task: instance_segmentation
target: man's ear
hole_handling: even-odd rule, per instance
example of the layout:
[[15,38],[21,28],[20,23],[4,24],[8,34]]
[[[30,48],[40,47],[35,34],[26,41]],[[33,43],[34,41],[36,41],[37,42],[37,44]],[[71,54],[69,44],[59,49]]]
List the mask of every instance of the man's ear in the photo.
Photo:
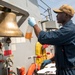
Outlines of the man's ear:
[[71,19],[71,16],[67,14],[66,13],[66,17],[70,17]]
[[69,15],[65,13],[66,18],[68,15],[69,17]]
[[70,16],[71,15],[65,14],[65,18],[68,19]]

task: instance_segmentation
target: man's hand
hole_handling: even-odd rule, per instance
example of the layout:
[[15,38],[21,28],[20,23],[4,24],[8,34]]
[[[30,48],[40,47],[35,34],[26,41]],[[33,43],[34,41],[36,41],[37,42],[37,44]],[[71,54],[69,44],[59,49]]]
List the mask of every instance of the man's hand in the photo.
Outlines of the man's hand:
[[34,17],[30,17],[28,20],[28,24],[33,27],[35,24],[36,26],[36,22]]

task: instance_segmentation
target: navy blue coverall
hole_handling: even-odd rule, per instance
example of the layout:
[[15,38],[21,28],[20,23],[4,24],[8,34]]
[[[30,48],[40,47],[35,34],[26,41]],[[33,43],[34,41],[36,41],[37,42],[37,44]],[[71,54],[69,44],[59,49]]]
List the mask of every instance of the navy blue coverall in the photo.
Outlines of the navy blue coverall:
[[75,25],[72,21],[71,19],[70,21],[68,21],[64,26],[63,24],[63,28],[62,26],[59,30],[48,32],[41,31],[38,37],[38,41],[42,44],[50,44],[55,45],[55,59],[57,71],[56,70],[56,75],[75,75]]

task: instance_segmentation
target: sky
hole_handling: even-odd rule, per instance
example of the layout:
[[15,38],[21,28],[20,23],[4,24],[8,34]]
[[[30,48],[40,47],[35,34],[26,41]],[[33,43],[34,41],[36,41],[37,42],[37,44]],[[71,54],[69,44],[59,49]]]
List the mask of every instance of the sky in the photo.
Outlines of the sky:
[[[51,9],[52,18],[53,18],[53,20],[56,20],[56,14],[53,12],[53,9],[56,9],[63,5],[63,4],[68,4],[71,5],[75,9],[75,0],[42,0],[42,1],[41,0],[38,0],[38,4],[41,5],[43,8],[47,9],[48,7],[46,5],[48,5]],[[40,7],[39,7],[41,13],[45,15],[48,15],[48,12],[45,12],[45,10]],[[74,17],[72,19],[75,24],[75,14]],[[43,19],[46,17],[42,16]],[[42,1],[44,1],[42,2]],[[43,3],[43,2],[45,2]],[[44,4],[44,3],[46,3]],[[47,4],[45,5],[45,4]],[[45,13],[44,12],[45,12]]]

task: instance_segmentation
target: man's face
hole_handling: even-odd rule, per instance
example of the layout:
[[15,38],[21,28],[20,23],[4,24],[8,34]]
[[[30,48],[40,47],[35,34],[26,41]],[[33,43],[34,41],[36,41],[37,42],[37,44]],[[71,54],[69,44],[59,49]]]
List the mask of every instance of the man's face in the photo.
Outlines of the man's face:
[[67,18],[66,19],[66,14],[63,12],[59,13],[57,13],[57,17],[56,15],[57,21],[59,23],[63,23],[61,24],[65,23],[65,22]]

